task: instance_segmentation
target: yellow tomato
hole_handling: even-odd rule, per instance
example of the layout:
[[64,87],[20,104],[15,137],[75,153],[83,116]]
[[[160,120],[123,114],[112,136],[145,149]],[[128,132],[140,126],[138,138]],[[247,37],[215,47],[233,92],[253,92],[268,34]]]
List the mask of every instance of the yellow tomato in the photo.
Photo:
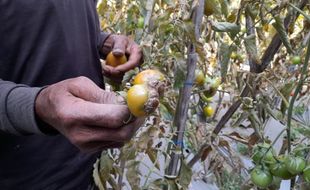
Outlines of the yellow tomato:
[[208,105],[204,107],[203,110],[205,117],[209,117],[213,116],[214,112],[214,108],[213,110],[212,106]]
[[133,84],[135,85],[140,84],[144,84],[151,80],[157,80],[162,81],[164,80],[164,76],[160,71],[151,69],[147,69],[149,70],[145,70],[137,74],[134,79]]
[[204,84],[205,77],[204,76],[204,72],[203,74],[202,70],[198,69],[195,71],[195,83],[200,86]]
[[123,64],[127,62],[127,57],[124,55],[119,57],[113,56],[115,55],[111,52],[107,55],[106,60],[106,64],[110,66],[115,67],[119,65]]
[[135,85],[130,88],[127,93],[127,104],[130,111],[134,116],[139,117],[147,115],[145,111],[144,110],[144,106],[145,104],[148,100],[148,90],[146,86],[142,84],[137,84],[139,85]]

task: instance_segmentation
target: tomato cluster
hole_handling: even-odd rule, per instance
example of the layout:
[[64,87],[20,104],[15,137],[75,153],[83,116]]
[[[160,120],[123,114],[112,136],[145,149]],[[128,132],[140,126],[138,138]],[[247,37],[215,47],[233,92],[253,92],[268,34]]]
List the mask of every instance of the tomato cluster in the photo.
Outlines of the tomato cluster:
[[202,91],[201,95],[201,99],[205,102],[205,106],[203,108],[203,112],[206,118],[207,117],[212,117],[214,113],[214,110],[210,103],[212,100],[212,98],[216,93],[217,92],[221,82],[220,78],[210,77],[204,74],[202,70],[198,69],[195,72],[195,85],[200,89],[198,90]]
[[273,148],[270,144],[266,143],[259,143],[253,148],[253,152],[252,159],[256,165],[251,172],[251,180],[253,184],[260,188],[266,188],[272,184],[274,178],[279,178],[285,180],[291,179],[298,175],[302,175],[306,182],[310,182],[310,164],[307,164],[305,159],[299,151],[294,151],[289,155],[282,155],[276,156]]

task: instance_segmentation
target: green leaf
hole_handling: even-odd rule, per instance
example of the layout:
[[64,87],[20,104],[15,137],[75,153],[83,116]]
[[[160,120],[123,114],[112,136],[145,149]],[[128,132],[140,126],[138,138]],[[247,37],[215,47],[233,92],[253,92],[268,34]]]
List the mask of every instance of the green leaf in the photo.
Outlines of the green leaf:
[[172,121],[173,117],[173,115],[169,112],[167,108],[164,104],[160,103],[159,110],[160,108],[160,113],[164,120],[171,121]]
[[[292,81],[288,83],[283,86],[280,90],[280,92],[287,101],[289,98],[291,93],[295,86],[295,83],[296,82]],[[285,103],[286,102],[282,100],[281,104],[281,108],[280,109],[283,115],[284,115],[288,107],[289,106]]]
[[113,165],[114,161],[112,159],[108,154],[106,151],[103,151],[102,155],[101,153],[99,169],[101,179],[105,180],[106,181],[107,181],[109,177],[110,179],[110,174],[113,169]]
[[164,179],[157,179],[152,182],[150,184],[147,188],[147,190],[160,190],[164,189],[168,187],[168,184],[166,180]]
[[282,42],[286,48],[287,50],[290,54],[294,54],[294,52],[290,43],[289,40],[286,30],[284,26],[284,22],[283,19],[280,18],[280,16],[274,16],[275,21],[276,22],[272,24],[277,31],[279,35]]
[[221,67],[221,76],[224,80],[226,77],[230,60],[230,57],[234,49],[234,47],[229,45],[225,43],[222,43],[219,48],[219,50],[218,54],[219,60]]
[[216,31],[217,32],[224,32],[231,33],[229,34],[233,37],[240,32],[241,28],[240,25],[234,24],[236,23],[224,22],[212,22],[211,24],[212,30]]
[[220,0],[221,7],[221,11],[224,16],[227,17],[228,15],[228,5],[229,7],[228,2],[227,0]]
[[255,20],[259,12],[259,4],[248,4],[246,7],[246,14],[247,14],[254,20]]
[[260,62],[259,59],[257,52],[256,39],[256,38],[255,34],[250,34],[252,35],[247,36],[244,38],[244,42],[247,54],[249,55],[250,60],[252,60],[256,63],[259,63]]
[[179,179],[179,183],[184,189],[188,189],[188,187],[191,181],[193,173],[191,169],[192,168],[188,166],[184,159],[182,159],[182,162],[180,170]]
[[96,185],[99,189],[100,190],[105,190],[105,185],[103,185],[107,182],[105,181],[107,180],[101,179],[99,169],[98,170],[99,166],[99,159],[97,159],[94,165],[93,174],[93,178]]
[[310,22],[310,16],[305,13],[305,12],[301,10],[297,7],[291,3],[288,3],[289,5],[301,14]]
[[152,150],[150,146],[146,151],[146,153],[149,157],[151,161],[158,170],[160,170],[160,167],[158,162],[157,161],[157,152],[156,150]]
[[186,78],[186,64],[184,60],[176,60],[175,65],[174,63],[175,67],[174,77],[175,76],[174,88],[178,89],[184,86],[183,85],[183,84]]
[[114,186],[114,180],[111,175],[115,171],[113,165],[114,161],[113,160],[109,155],[107,151],[103,151],[101,154],[100,160],[99,158],[94,165],[93,176],[95,184],[97,185],[100,190],[105,190],[105,187],[107,182],[112,186]]
[[140,174],[141,176],[139,169],[138,170],[139,162],[137,161],[129,161],[127,164],[126,168],[127,168],[126,176],[127,180],[131,187],[131,189],[138,190],[140,190]]
[[121,149],[123,157],[123,159],[128,160],[134,160],[136,158],[137,154],[137,150],[135,144],[134,145],[133,141],[128,142],[130,143],[126,143],[126,145]]

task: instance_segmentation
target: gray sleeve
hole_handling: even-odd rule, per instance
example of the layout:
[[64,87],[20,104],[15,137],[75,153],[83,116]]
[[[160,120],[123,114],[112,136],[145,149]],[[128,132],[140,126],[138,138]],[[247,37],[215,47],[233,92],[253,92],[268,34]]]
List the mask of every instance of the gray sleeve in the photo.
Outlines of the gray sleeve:
[[107,55],[107,53],[102,51],[106,51],[102,49],[104,49],[104,44],[108,38],[111,34],[110,33],[100,32],[99,39],[99,43],[98,48],[99,46],[99,52],[100,58],[105,59],[105,58]]
[[34,105],[37,94],[40,92],[41,88],[29,87],[25,85],[17,84],[7,81],[0,80],[0,130],[7,133],[18,135],[43,134],[40,130],[36,122],[35,115]]

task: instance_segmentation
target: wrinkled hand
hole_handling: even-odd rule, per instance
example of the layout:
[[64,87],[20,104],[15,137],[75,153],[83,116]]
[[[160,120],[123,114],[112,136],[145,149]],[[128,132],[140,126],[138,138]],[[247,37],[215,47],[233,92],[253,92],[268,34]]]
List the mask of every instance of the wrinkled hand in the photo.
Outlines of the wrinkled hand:
[[112,51],[113,55],[117,57],[118,56],[123,56],[124,54],[128,57],[128,61],[124,64],[120,65],[116,67],[112,67],[107,65],[103,66],[103,75],[111,79],[116,82],[121,82],[123,77],[126,72],[138,66],[142,63],[143,58],[143,54],[142,51],[138,45],[134,41],[123,35],[110,35],[103,46],[102,51],[106,54]]
[[35,108],[37,116],[64,135],[72,143],[82,150],[92,152],[104,149],[105,148],[120,147],[134,135],[136,131],[143,123],[145,119],[137,119],[128,124],[124,125],[124,121],[128,120],[130,113],[127,106],[119,103],[123,101],[123,98],[112,92],[108,92],[101,89],[89,79],[85,77],[77,77],[79,78],[68,79],[52,85],[42,90],[37,97],[35,104]]

